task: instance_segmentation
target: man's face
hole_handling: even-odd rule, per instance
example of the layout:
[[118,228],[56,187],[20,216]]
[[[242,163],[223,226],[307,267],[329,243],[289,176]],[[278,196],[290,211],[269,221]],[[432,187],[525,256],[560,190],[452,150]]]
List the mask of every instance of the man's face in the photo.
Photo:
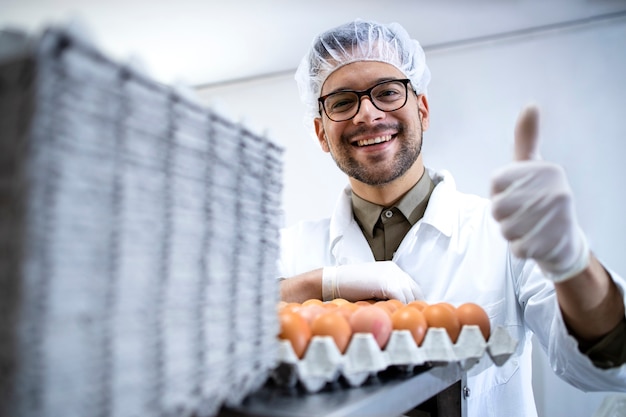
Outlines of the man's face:
[[[330,121],[322,110],[322,116],[315,120],[316,133],[323,150],[330,153],[340,169],[349,176],[366,184],[376,186],[387,184],[400,177],[414,164],[421,152],[422,138],[422,131],[428,128],[428,105],[425,96],[417,97],[410,89],[406,105],[400,109],[390,112],[385,112],[375,108],[368,97],[362,97],[359,111],[354,118],[341,122]],[[387,63],[361,61],[349,64],[333,72],[326,80],[321,91],[321,96],[340,90],[366,90],[382,80],[407,78],[397,69]]]

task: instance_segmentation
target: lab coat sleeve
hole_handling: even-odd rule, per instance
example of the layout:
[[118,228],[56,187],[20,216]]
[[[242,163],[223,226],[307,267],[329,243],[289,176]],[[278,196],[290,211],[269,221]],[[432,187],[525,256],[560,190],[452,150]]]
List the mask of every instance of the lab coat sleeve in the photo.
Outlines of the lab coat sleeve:
[[[603,369],[595,366],[589,358],[579,350],[577,340],[567,331],[558,303],[553,284],[543,277],[539,269],[534,262],[525,262],[519,287],[519,295],[520,303],[524,310],[525,320],[533,331],[539,342],[546,352],[551,366],[556,375],[570,384],[584,391],[619,391],[626,392],[626,364],[615,368]],[[616,283],[626,304],[625,292],[626,284],[623,278],[612,271],[608,272]]]

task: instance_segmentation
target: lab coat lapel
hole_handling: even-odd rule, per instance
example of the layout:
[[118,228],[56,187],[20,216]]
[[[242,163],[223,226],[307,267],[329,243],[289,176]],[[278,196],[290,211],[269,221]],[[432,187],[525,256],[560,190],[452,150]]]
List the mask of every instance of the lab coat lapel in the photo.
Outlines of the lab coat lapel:
[[453,232],[453,220],[457,218],[458,214],[458,205],[454,198],[456,190],[456,185],[452,176],[448,171],[444,170],[437,172],[428,171],[435,184],[435,187],[431,196],[423,218],[423,222],[431,225],[449,238]]
[[371,250],[360,228],[354,219],[352,211],[351,198],[351,189],[348,185],[341,193],[337,202],[335,208],[330,224],[330,244],[331,252],[337,265],[370,262],[375,260]]
[[458,217],[458,206],[453,198],[456,188],[454,180],[449,172],[445,171],[435,172],[428,169],[428,173],[435,184],[435,188],[431,196],[423,218],[411,228],[402,241],[395,254],[393,260],[400,263],[402,258],[414,257],[417,250],[417,236],[423,223],[430,225],[447,237],[451,236],[454,228],[452,220]]

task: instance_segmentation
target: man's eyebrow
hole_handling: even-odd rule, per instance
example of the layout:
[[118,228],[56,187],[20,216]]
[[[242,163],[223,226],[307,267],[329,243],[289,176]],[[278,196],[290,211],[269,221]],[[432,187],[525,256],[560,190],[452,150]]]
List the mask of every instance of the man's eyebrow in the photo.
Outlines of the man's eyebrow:
[[366,90],[371,87],[382,82],[389,81],[399,80],[401,78],[393,77],[383,77],[376,79],[368,88],[361,90],[356,90],[352,88],[348,87],[340,87],[333,90],[327,93],[322,95],[323,96],[324,96],[338,92],[355,91],[362,91]]

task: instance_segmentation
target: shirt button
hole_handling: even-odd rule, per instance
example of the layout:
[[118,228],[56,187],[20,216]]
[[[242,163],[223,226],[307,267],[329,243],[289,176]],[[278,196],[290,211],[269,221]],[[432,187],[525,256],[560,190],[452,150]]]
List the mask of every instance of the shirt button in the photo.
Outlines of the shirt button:
[[388,211],[385,211],[384,215],[386,216],[384,217],[391,218],[393,216],[393,212],[391,210],[387,210]]

